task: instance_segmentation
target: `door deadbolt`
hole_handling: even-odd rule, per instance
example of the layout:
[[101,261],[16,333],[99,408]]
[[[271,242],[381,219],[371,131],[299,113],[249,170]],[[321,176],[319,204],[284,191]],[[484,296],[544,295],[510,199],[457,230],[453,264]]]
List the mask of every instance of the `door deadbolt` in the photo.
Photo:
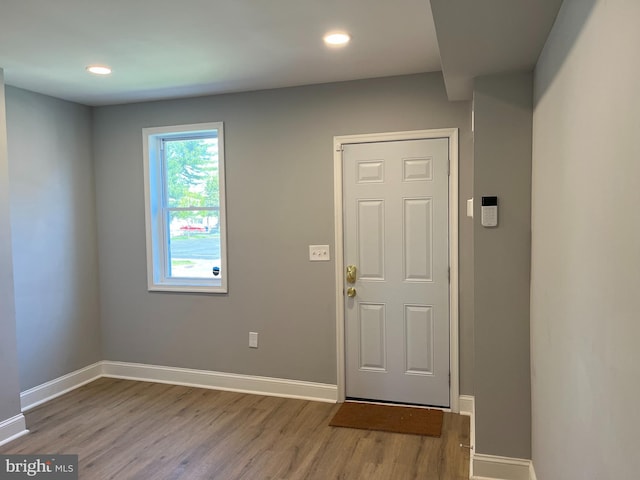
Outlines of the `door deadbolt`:
[[346,279],[347,283],[352,284],[356,283],[356,276],[357,270],[355,265],[348,265],[346,269]]

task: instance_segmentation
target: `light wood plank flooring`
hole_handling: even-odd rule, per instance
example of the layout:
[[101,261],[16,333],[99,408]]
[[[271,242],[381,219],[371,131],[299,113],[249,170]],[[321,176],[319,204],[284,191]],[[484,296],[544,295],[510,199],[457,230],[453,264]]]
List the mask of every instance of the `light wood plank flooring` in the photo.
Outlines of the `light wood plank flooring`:
[[332,404],[142,382],[102,378],[31,410],[26,415],[30,434],[0,448],[0,453],[34,454],[55,453],[79,454],[80,480],[119,479],[162,480],[177,479],[190,480],[209,479],[224,480],[329,479],[400,480],[406,479],[455,480],[468,479],[469,452],[459,444],[469,444],[469,418],[445,413],[442,437],[437,438],[331,427],[327,424],[339,406]]

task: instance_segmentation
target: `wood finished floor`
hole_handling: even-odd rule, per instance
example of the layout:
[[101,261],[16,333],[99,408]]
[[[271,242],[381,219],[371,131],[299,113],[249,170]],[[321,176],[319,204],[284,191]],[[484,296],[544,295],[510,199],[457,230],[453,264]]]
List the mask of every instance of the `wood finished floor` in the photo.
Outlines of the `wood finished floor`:
[[66,453],[79,455],[79,478],[83,480],[122,479],[157,480],[243,479],[252,480],[342,479],[385,480],[421,479],[432,480],[468,480],[469,452],[459,444],[469,444],[469,418],[445,413],[442,437],[438,438],[331,427],[327,425],[339,405],[142,382],[102,378],[25,413],[30,434],[0,448],[0,454],[23,454]]

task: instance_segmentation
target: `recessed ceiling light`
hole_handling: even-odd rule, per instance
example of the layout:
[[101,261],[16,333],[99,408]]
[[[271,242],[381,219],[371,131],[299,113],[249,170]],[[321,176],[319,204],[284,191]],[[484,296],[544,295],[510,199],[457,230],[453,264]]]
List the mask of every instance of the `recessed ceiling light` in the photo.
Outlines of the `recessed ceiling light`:
[[350,40],[350,35],[344,32],[333,32],[325,35],[323,39],[326,45],[333,47],[338,47],[346,45]]
[[91,73],[98,75],[108,75],[112,73],[112,69],[108,67],[103,65],[91,65],[86,67],[86,70]]

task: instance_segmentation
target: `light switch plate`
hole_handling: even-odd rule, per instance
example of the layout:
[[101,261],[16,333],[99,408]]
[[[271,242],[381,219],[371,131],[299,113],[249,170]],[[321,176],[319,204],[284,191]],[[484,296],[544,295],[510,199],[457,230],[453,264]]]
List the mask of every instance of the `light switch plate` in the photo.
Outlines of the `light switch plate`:
[[309,245],[309,261],[330,261],[330,251],[328,245]]
[[467,217],[473,218],[473,198],[469,198],[471,199],[467,199]]

